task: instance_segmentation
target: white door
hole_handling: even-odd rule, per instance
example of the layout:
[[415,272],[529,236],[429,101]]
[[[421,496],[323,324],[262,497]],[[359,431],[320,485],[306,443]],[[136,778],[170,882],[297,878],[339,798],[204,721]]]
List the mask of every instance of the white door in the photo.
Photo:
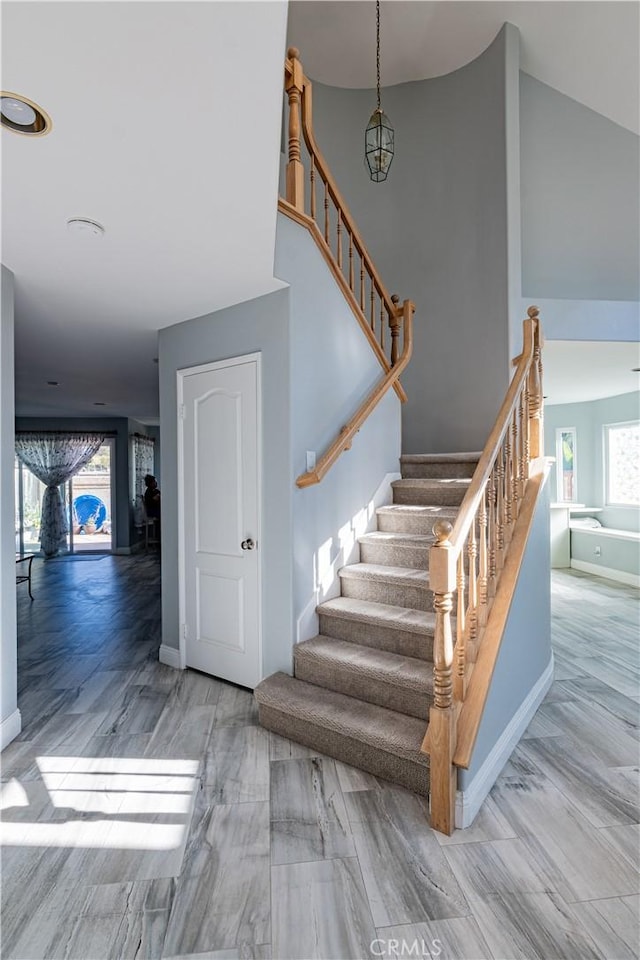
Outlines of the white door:
[[183,557],[181,576],[184,626],[184,662],[188,666],[253,689],[261,678],[259,496],[259,358],[255,354],[201,367],[179,373],[179,405],[182,439],[180,485]]

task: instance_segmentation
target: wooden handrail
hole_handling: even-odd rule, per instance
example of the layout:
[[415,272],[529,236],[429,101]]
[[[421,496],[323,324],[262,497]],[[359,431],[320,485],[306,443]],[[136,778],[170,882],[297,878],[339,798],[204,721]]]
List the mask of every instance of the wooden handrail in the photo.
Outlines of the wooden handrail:
[[392,368],[386,373],[323,455],[317,462],[315,470],[302,473],[296,480],[297,487],[303,488],[320,482],[342,453],[350,448],[354,437],[388,390],[396,382],[410,360],[413,342],[412,321],[414,306],[411,301],[405,300],[400,311],[394,306],[394,311],[398,319],[397,327],[402,323],[403,331],[403,348],[402,353]]
[[[522,352],[517,359],[516,370],[453,526],[442,519],[433,526],[436,541],[429,551],[429,582],[434,595],[435,624],[434,645],[434,700],[422,749],[430,755],[431,779],[431,821],[434,828],[448,834],[453,832],[456,766],[469,764],[510,602],[505,599],[514,586],[521,563],[540,486],[538,465],[542,452],[542,339],[538,307],[529,307],[524,323]],[[455,637],[451,619],[456,594]]]
[[470,485],[460,507],[448,539],[457,558],[477,511],[484,490],[506,432],[509,427],[510,419],[521,389],[528,375],[530,363],[533,359],[537,308],[531,307],[529,311],[529,319],[523,322],[523,350],[518,358],[518,365],[477,466]]
[[[368,324],[363,318],[362,312],[354,295],[342,273],[338,268],[336,262],[323,237],[317,224],[311,217],[295,208],[287,201],[280,198],[278,202],[279,210],[293,220],[306,228],[314,240],[342,291],[346,300],[383,369],[388,372],[390,368],[389,363],[378,340]],[[406,402],[407,396],[397,377],[393,382],[393,387],[401,402]]]
[[[330,268],[383,369],[387,374],[398,361],[398,336],[396,307],[375,266],[346,203],[316,142],[312,121],[312,84],[304,73],[297,49],[291,47],[285,62],[285,89],[288,100],[288,160],[286,168],[286,198],[279,198],[279,210],[308,229]],[[401,402],[405,402],[407,398],[396,374],[390,381]],[[307,150],[309,188],[307,205],[305,180],[307,172],[302,157],[303,143]],[[317,195],[318,188],[323,192],[319,204]],[[387,327],[391,335],[387,342]]]

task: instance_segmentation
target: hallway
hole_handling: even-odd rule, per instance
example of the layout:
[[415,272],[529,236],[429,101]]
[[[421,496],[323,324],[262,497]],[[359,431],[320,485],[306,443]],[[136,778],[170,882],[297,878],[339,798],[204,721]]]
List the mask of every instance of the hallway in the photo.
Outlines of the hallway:
[[160,565],[152,555],[62,558],[34,564],[33,601],[18,587],[21,735],[2,754],[2,955],[5,960],[124,960],[128,958],[296,958],[438,957],[453,960],[630,958],[638,956],[638,594],[634,589],[571,571],[554,571],[555,682],[473,826],[448,838],[430,831],[423,799],[262,730],[250,693],[193,671],[177,672],[157,662],[160,633]]

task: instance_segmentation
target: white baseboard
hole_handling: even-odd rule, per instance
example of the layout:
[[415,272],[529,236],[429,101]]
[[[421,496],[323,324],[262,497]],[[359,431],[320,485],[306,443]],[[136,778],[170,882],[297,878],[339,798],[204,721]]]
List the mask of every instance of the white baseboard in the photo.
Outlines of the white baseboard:
[[571,568],[584,572],[635,587],[640,587],[640,576],[635,574],[583,561],[571,559],[570,564]]
[[179,670],[185,669],[185,664],[180,650],[164,644],[161,644],[159,651],[159,662]]
[[362,524],[361,528],[353,531],[353,542],[340,549],[323,578],[322,584],[318,584],[296,621],[296,644],[315,637],[318,633],[319,625],[316,608],[320,603],[340,596],[339,570],[346,565],[359,562],[359,550],[358,537],[377,529],[377,521],[376,512],[378,507],[392,503],[393,495],[392,482],[401,478],[401,473],[388,473],[382,480],[368,504],[366,512],[366,522]]
[[4,750],[21,732],[21,714],[18,708],[0,723],[0,750]]
[[516,712],[468,787],[463,791],[457,791],[455,805],[455,827],[463,829],[471,825],[496,780],[553,682],[554,659],[552,653],[547,667]]

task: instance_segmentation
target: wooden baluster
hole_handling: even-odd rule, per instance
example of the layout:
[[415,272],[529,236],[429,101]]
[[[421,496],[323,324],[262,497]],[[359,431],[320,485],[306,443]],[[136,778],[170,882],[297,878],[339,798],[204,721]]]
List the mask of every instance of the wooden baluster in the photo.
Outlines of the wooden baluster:
[[535,323],[534,342],[534,352],[528,379],[529,407],[529,436],[530,458],[535,459],[543,455],[542,416],[542,364],[541,360],[538,317],[540,311],[536,306],[528,307],[527,315]]
[[469,585],[468,614],[468,623],[467,630],[469,650],[467,656],[472,659],[476,660],[476,643],[478,635],[478,594],[477,561],[478,549],[476,535],[476,520],[475,516],[468,537],[468,581]]
[[328,185],[326,181],[324,181],[324,235],[326,243],[329,244],[329,206]]
[[315,165],[313,152],[310,155],[310,213],[311,217],[315,222],[316,216],[316,202],[315,179]]
[[453,696],[456,701],[462,702],[466,694],[466,660],[467,656],[466,645],[466,628],[465,584],[464,561],[464,551],[460,552],[457,563],[457,593],[455,661],[455,673],[453,679]]
[[303,71],[299,58],[299,51],[292,46],[287,52],[291,63],[291,74],[287,75],[285,86],[288,97],[289,109],[288,136],[288,162],[286,170],[286,199],[298,210],[304,213],[304,167],[301,160],[301,144],[300,140],[301,128],[300,105],[304,87]]
[[360,307],[363,315],[365,311],[365,280],[364,257],[362,253],[360,255]]
[[519,512],[521,495],[520,476],[519,440],[518,417],[517,406],[513,411],[511,429],[512,437],[511,441],[512,459],[512,487],[513,517],[514,523],[517,518]]
[[505,519],[504,530],[504,534],[505,546],[510,542],[514,519],[512,487],[512,471],[513,467],[512,460],[511,439],[510,426],[509,424],[503,443],[504,456],[503,460],[504,464],[504,503],[505,507],[504,514]]
[[353,235],[349,230],[349,286],[351,291],[355,293],[355,285],[354,262],[354,254]]
[[524,495],[526,480],[528,475],[527,456],[527,429],[526,406],[526,386],[524,386],[520,393],[519,402],[519,478],[520,492],[519,496],[521,502]]
[[392,367],[397,363],[400,354],[399,343],[399,338],[402,312],[398,308],[399,298],[397,294],[390,296],[395,308],[393,315],[389,315],[389,323],[391,335],[391,346],[390,361]]
[[491,598],[495,596],[495,592],[497,568],[497,515],[496,506],[497,498],[496,475],[496,468],[494,464],[487,486],[489,548],[488,585],[488,591]]
[[504,464],[504,448],[501,446],[498,453],[496,464],[494,468],[496,475],[496,574],[502,569],[504,559],[505,539],[504,533],[505,519],[504,480],[505,475]]
[[339,269],[342,270],[343,259],[342,242],[342,211],[338,206],[337,211],[337,264]]
[[478,621],[481,626],[486,624],[488,609],[488,558],[487,529],[488,524],[487,509],[487,491],[486,484],[479,507],[478,521],[479,525],[479,566],[478,589],[479,611]]
[[437,542],[430,548],[429,573],[431,587],[434,592],[435,625],[434,642],[434,701],[430,709],[429,736],[431,812],[431,827],[449,836],[454,828],[454,810],[457,775],[452,762],[456,744],[456,720],[453,698],[452,674],[453,652],[451,625],[451,614],[456,578],[455,562],[451,545],[448,539],[453,527],[447,521],[439,520],[434,526],[433,531]]
[[375,288],[373,278],[371,278],[370,297],[370,324],[371,330],[375,332]]
[[385,347],[385,304],[382,295],[380,295],[380,345],[384,353]]

